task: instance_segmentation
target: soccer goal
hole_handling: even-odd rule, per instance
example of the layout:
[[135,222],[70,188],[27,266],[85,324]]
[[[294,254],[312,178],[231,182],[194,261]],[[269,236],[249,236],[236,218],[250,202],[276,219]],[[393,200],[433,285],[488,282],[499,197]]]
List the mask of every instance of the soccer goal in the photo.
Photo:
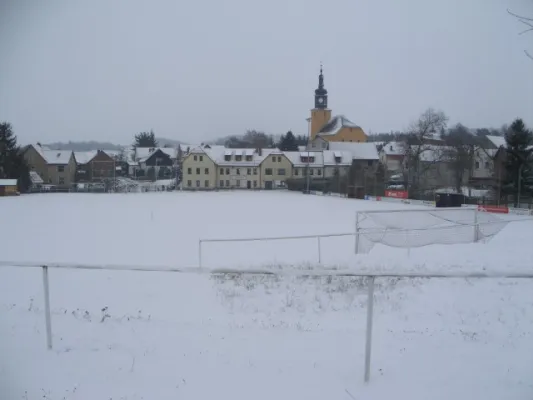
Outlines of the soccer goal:
[[355,239],[355,254],[368,253],[375,244],[382,244],[387,246],[407,249],[437,244],[450,244],[471,243],[488,240],[502,230],[508,222],[493,214],[480,211],[475,208],[468,208],[405,209],[361,211],[356,213]]

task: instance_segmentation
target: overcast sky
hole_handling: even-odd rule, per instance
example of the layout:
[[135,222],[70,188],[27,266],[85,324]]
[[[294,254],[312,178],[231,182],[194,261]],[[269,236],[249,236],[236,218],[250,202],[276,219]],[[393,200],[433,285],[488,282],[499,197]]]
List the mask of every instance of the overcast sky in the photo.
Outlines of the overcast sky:
[[296,133],[307,134],[307,118],[313,102],[320,62],[324,63],[325,85],[329,92],[329,105],[334,114],[344,114],[368,132],[402,130],[428,106],[443,110],[453,123],[460,122],[471,127],[500,126],[519,116],[533,126],[533,61],[525,56],[524,48],[533,52],[533,33],[518,35],[526,27],[507,14],[506,9],[533,16],[533,0],[240,0],[154,1],[138,0],[44,1],[2,0],[0,4],[0,120],[11,121],[20,143],[61,141],[104,140],[128,145],[136,132],[153,129],[156,135],[193,143],[254,129],[276,134],[292,129]]

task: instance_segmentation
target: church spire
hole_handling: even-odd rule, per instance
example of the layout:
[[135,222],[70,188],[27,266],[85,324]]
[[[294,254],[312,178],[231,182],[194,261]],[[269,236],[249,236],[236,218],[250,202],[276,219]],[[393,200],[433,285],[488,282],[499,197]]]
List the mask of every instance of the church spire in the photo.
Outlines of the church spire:
[[315,91],[315,108],[319,108],[323,109],[327,108],[327,91],[324,87],[324,82],[323,67],[321,62],[320,66],[319,83],[318,87]]

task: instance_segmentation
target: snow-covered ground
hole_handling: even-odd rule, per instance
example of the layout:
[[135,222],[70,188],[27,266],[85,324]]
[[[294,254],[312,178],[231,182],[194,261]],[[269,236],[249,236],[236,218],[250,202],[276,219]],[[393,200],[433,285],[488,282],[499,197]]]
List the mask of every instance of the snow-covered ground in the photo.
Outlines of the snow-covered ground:
[[[530,399],[533,395],[533,281],[529,279],[377,279],[371,375],[370,383],[363,384],[366,283],[363,278],[337,277],[298,277],[182,274],[157,272],[50,270],[50,284],[54,349],[46,351],[41,270],[0,266],[0,399],[234,399],[462,399]],[[0,259],[23,262],[198,267],[198,239],[304,235],[353,232],[357,209],[406,209],[410,206],[280,192],[160,193],[128,194],[44,194],[0,199]],[[369,254],[354,256],[354,237],[321,238],[322,267],[347,268],[360,271],[531,271],[533,221],[511,222],[489,243],[436,246],[407,250],[376,246]],[[202,261],[205,267],[317,268],[317,239],[202,244]]]

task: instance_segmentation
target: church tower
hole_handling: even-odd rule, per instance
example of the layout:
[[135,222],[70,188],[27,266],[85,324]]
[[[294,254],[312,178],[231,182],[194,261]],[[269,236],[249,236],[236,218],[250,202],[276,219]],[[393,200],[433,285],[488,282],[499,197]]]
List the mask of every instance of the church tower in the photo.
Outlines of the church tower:
[[327,91],[324,86],[324,78],[322,64],[320,70],[318,87],[315,91],[315,102],[314,109],[311,110],[311,124],[310,139],[313,140],[316,136],[319,131],[326,123],[330,121],[331,117],[331,110],[327,106],[328,99],[328,95]]

